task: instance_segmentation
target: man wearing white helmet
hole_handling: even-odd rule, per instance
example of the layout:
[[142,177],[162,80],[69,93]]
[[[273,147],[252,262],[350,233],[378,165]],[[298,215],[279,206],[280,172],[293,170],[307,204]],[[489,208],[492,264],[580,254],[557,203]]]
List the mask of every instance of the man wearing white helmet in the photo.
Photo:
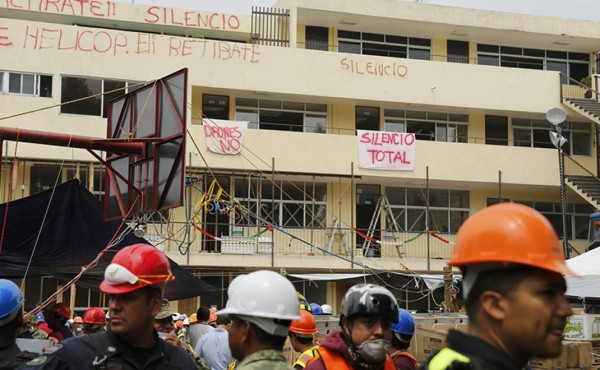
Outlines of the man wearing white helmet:
[[249,274],[239,276],[232,281],[228,290],[228,299],[225,309],[215,313],[218,315],[229,315],[232,321],[229,333],[229,344],[233,357],[239,361],[236,370],[256,370],[260,369],[281,370],[293,370],[287,363],[282,351],[292,321],[300,318],[298,300],[295,287],[286,278],[272,271],[261,270]]

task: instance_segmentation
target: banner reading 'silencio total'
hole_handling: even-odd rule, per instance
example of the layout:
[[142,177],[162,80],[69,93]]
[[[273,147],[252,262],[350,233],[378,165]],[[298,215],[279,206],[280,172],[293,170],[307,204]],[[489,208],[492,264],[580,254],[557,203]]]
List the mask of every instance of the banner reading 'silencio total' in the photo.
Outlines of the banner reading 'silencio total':
[[414,169],[416,140],[415,135],[411,133],[388,132],[361,130],[357,130],[358,134],[359,168],[387,170],[412,171]]

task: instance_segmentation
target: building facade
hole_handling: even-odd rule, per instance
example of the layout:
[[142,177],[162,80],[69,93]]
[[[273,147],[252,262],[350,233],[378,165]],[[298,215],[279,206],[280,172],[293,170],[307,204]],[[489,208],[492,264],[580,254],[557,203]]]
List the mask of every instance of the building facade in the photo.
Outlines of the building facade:
[[[352,273],[374,275],[384,283],[391,273],[440,274],[452,252],[454,234],[469,215],[488,205],[502,201],[522,202],[542,211],[562,237],[559,159],[549,135],[551,127],[544,115],[556,106],[566,111],[564,173],[598,177],[597,119],[578,99],[596,100],[597,53],[600,49],[600,23],[383,0],[375,7],[359,1],[282,0],[269,9],[256,8],[247,16],[95,0],[91,2],[0,0],[0,126],[104,138],[109,100],[184,67],[189,69],[185,202],[181,207],[135,218],[130,225],[143,228],[147,239],[176,261],[224,291],[179,304],[183,312],[201,304],[224,306],[228,282],[239,273],[267,267],[292,275],[314,273]],[[102,165],[85,150],[4,141],[0,199],[5,202],[48,189],[75,176],[102,200],[106,177]],[[567,239],[576,254],[587,247],[589,215],[597,211],[598,203],[567,180],[566,199]],[[354,280],[333,280],[331,276],[318,285],[298,278],[296,285],[313,301],[337,306],[341,294]],[[209,128],[240,127],[237,122],[248,122],[238,153],[226,155],[209,150]],[[435,308],[437,301],[426,290],[410,291],[405,285],[392,287],[408,309]],[[29,301],[41,300],[59,283],[51,277],[27,282]],[[68,298],[79,308],[105,303],[101,295],[82,289]],[[377,148],[401,139],[408,155]],[[402,169],[368,168],[368,160],[382,167],[401,164]]]

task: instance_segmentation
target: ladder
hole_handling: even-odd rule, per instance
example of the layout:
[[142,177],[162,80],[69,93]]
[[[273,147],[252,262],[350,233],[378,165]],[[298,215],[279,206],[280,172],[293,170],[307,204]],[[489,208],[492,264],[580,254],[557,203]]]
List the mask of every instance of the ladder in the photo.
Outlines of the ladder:
[[340,219],[336,217],[328,234],[328,238],[327,249],[329,252],[333,252],[332,250],[333,244],[337,236],[340,240],[340,244],[344,249],[346,256],[349,256],[348,246],[346,238],[346,231],[342,230],[341,223]]
[[[384,222],[385,226],[389,225],[393,226],[391,230],[392,234],[393,244],[397,252],[399,258],[407,257],[406,250],[403,243],[400,240],[400,229],[391,209],[387,196],[383,194],[378,202],[367,232],[367,237],[363,245],[364,255],[368,258],[371,246],[375,244],[372,240],[379,222],[382,210],[383,209],[385,217]],[[384,245],[383,240],[380,246]]]

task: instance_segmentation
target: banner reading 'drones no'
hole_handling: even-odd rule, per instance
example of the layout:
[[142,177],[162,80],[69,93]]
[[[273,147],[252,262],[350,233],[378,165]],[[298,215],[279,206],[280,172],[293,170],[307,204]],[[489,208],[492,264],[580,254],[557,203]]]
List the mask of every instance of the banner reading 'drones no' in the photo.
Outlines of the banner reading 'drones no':
[[385,132],[377,131],[357,130],[358,135],[359,167],[363,168],[387,170],[396,170],[411,171],[414,169],[416,141],[414,133]]
[[248,121],[234,121],[211,119],[203,119],[203,128],[206,140],[206,144],[209,150],[209,151],[220,154],[233,155],[240,153],[247,131]]

